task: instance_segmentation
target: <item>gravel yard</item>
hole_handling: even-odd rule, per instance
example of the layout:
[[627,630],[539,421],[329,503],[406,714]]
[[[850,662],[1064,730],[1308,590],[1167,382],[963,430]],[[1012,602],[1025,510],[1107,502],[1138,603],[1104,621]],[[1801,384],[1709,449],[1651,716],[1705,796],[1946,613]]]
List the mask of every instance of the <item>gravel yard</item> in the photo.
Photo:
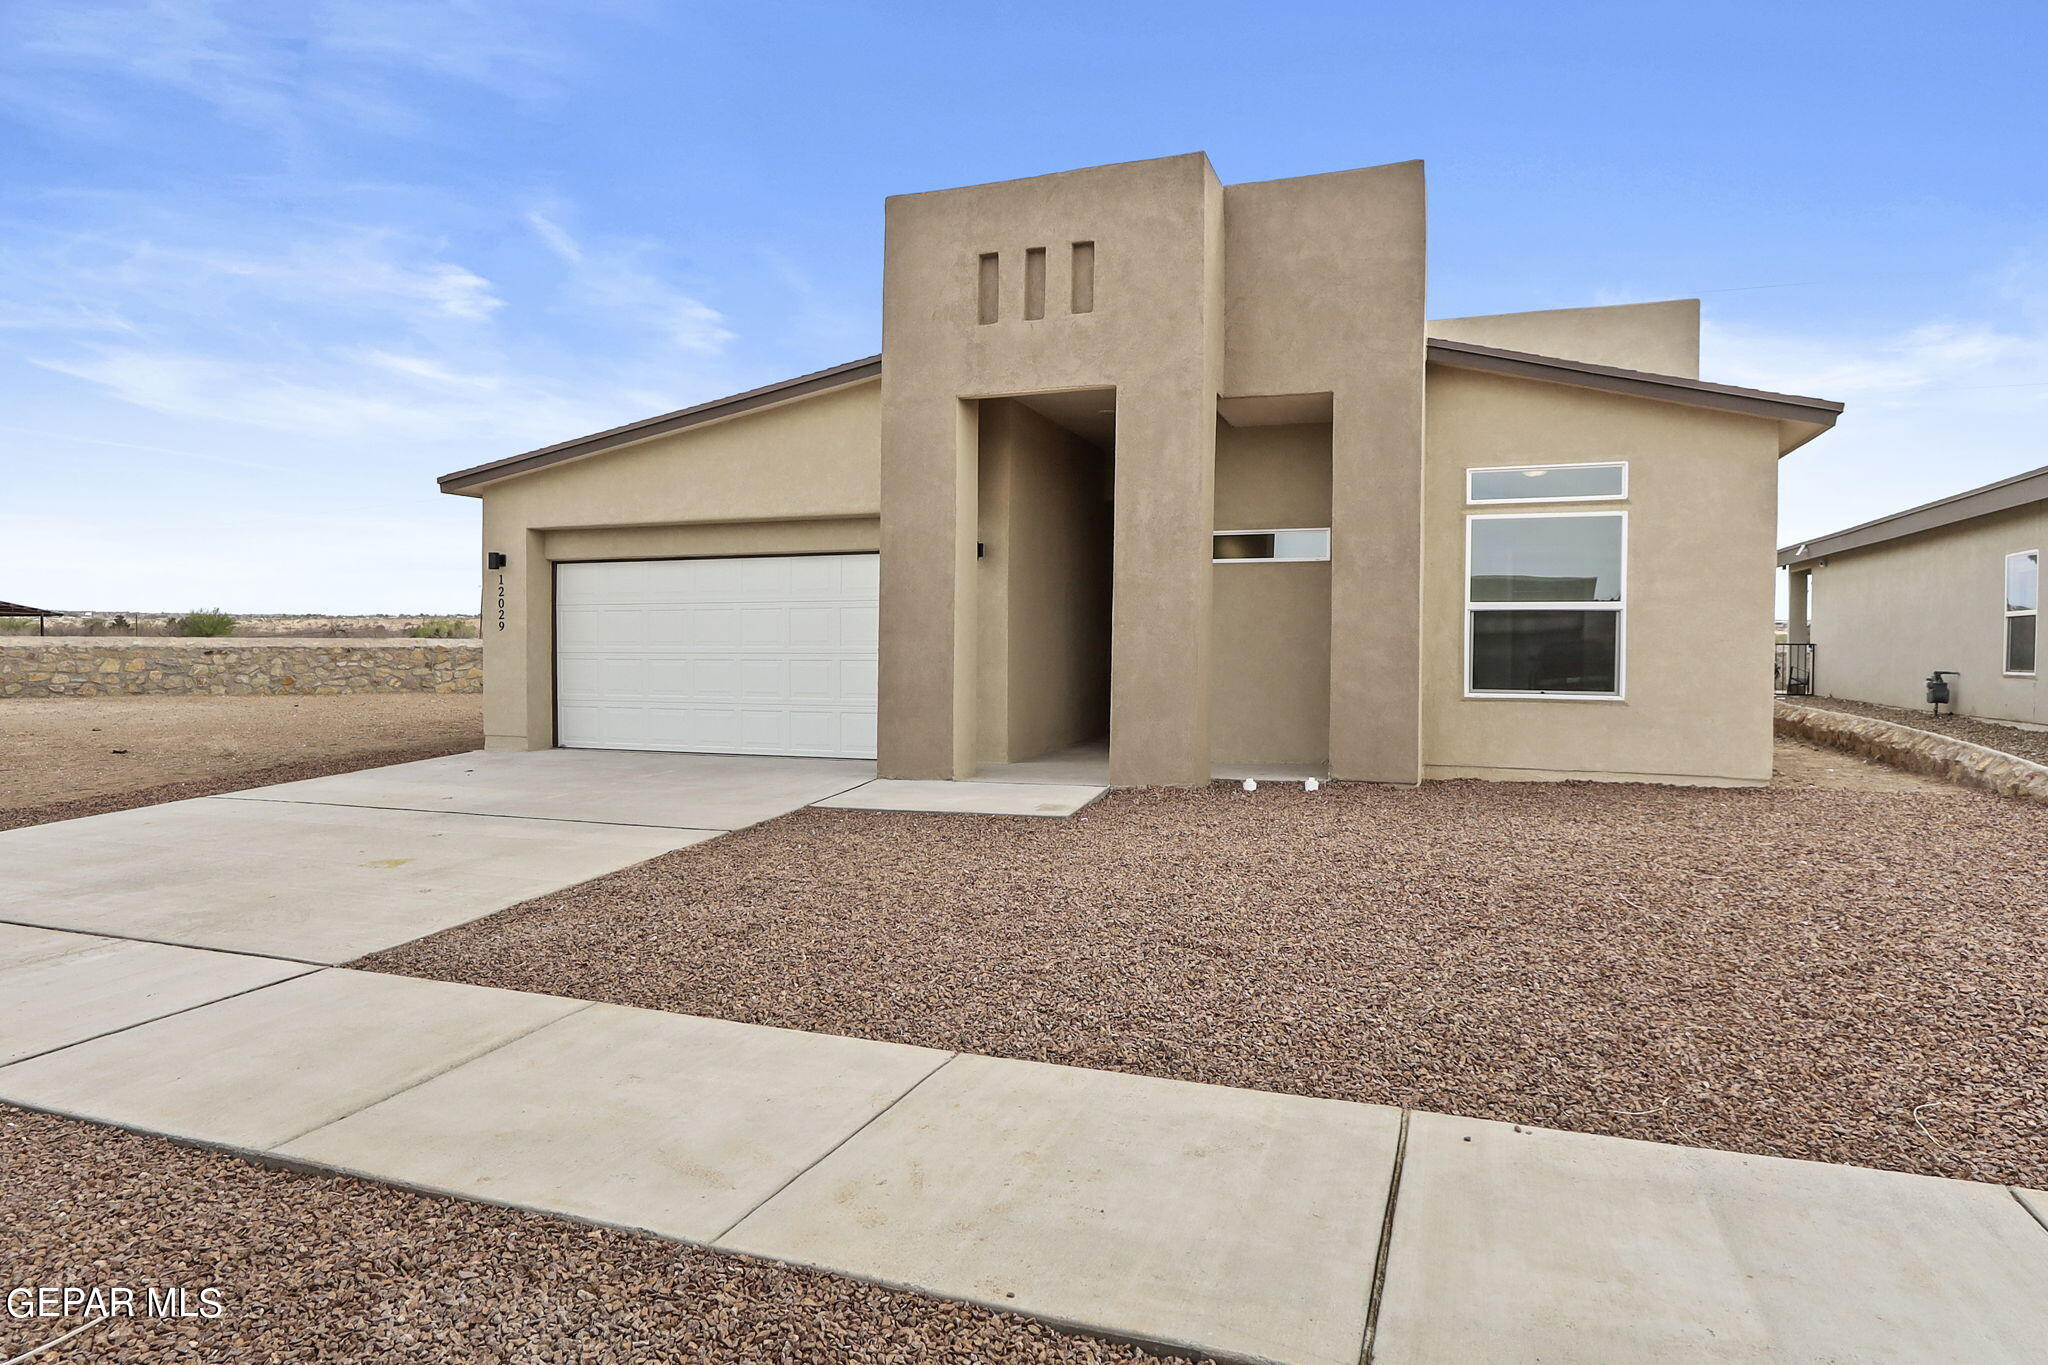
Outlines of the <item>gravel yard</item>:
[[2040,862],[2048,810],[1975,792],[1788,785],[1761,790],[1448,782],[1411,789],[1367,787],[1115,791],[1081,817],[1057,821],[806,809],[368,959],[371,968],[909,1043],[1418,1108],[1670,1142],[2048,1187],[2048,982],[2048,912]]
[[12,698],[0,703],[0,829],[471,750],[482,744],[480,695],[394,692],[385,694],[318,696],[126,696],[87,698]]
[[[219,1362],[361,1362],[403,1360],[511,1365],[719,1362],[1071,1362],[1078,1365],[1145,1358],[1131,1349],[1064,1335],[1019,1317],[500,1208],[410,1193],[364,1181],[274,1171],[158,1139],[0,1106],[0,1276],[7,1286],[92,1285],[220,1290],[225,1314],[217,1319],[115,1321],[35,1358],[38,1365],[168,1360]],[[12,1358],[82,1322],[0,1319],[0,1359]]]
[[1917,729],[1936,732],[2019,756],[2037,763],[2048,764],[2048,730],[2031,730],[1970,717],[1949,715],[1934,716],[1928,708],[1913,710],[1857,701],[1804,696],[1793,699],[1797,704],[1890,721]]

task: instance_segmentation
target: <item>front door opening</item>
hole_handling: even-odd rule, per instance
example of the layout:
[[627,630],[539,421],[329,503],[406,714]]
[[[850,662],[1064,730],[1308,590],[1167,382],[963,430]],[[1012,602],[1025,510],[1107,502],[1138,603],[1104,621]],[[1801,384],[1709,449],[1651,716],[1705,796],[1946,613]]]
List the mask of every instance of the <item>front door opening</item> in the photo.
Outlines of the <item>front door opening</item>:
[[1098,753],[1106,766],[1109,721],[1115,390],[1101,389],[983,400],[980,405],[977,595],[977,757],[983,767]]

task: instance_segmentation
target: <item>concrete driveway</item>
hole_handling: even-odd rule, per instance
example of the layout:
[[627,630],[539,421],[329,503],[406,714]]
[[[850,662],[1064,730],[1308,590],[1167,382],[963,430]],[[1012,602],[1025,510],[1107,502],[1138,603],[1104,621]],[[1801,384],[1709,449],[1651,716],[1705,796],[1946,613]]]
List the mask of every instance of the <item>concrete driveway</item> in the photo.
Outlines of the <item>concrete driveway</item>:
[[534,753],[471,753],[0,832],[0,922],[328,964],[348,961],[775,816],[872,780],[873,764],[853,761],[553,749]]

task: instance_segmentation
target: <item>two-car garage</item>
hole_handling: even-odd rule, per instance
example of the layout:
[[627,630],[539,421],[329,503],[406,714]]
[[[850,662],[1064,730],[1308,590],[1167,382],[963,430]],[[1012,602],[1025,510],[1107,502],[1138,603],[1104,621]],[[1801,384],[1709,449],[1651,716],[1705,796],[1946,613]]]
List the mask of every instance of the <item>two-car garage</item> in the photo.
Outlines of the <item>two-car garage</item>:
[[879,556],[867,553],[565,562],[554,566],[556,742],[564,747],[866,758],[876,755]]

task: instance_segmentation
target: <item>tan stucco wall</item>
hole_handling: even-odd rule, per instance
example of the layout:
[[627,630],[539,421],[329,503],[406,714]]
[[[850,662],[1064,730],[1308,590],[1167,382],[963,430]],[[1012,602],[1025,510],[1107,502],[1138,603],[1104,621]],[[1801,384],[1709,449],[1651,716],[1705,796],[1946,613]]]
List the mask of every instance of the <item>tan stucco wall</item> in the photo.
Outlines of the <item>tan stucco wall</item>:
[[[1123,784],[1206,782],[1208,773],[1209,548],[1215,403],[1220,368],[1222,190],[1205,157],[1193,154],[892,199],[887,204],[884,319],[880,768],[887,777],[957,777],[972,773],[978,745],[974,568],[978,466],[975,399],[1013,394],[1108,387],[1117,390],[1112,778]],[[1070,245],[1094,242],[1094,310],[1069,312]],[[1025,250],[1048,249],[1046,316],[1027,320],[1022,298]],[[994,251],[1002,260],[999,321],[978,322],[980,257]]]
[[1431,337],[1676,376],[1699,378],[1700,304],[1695,298],[1635,304],[1577,308],[1433,320],[1426,325]]
[[1424,361],[1425,195],[1420,161],[1231,187],[1225,191],[1228,319],[1224,393],[1230,397],[1328,392],[1332,409],[1332,563],[1330,569],[1328,757],[1333,776],[1410,784],[1420,778],[1420,555]]
[[[1213,566],[1212,759],[1216,764],[1327,764],[1329,752],[1330,564],[1247,562]],[[1216,526],[1220,530],[1328,527],[1331,507],[1331,425],[1305,424],[1237,428],[1224,424],[1217,429]]]
[[1954,709],[1961,714],[2048,724],[2040,677],[2004,676],[2004,556],[2033,549],[2048,555],[2048,504],[2036,504],[1896,541],[1830,556],[1812,567],[1810,609],[1817,694],[1919,709],[1924,707],[1924,678],[1938,668],[1963,674],[1951,682]]
[[[1769,421],[1473,372],[1436,368],[1430,372],[1424,735],[1429,776],[1636,778],[1714,783],[1768,781],[1771,769],[1771,667],[1777,439]],[[1624,701],[1464,698],[1464,472],[1468,467],[1627,460],[1630,496],[1624,503],[1542,504],[1527,511],[1627,510],[1627,540]],[[1506,504],[1471,511],[1522,511]]]
[[481,625],[485,660],[485,726],[487,748],[534,749],[553,745],[553,561],[871,550],[879,546],[879,384],[868,382],[508,480],[483,490],[483,549],[509,555],[506,571],[484,573]]
[[1110,517],[1105,456],[1094,447],[1016,402],[990,399],[981,404],[980,535],[987,552],[976,566],[981,614],[978,629],[979,761],[1008,762],[1039,756],[1108,733]]

